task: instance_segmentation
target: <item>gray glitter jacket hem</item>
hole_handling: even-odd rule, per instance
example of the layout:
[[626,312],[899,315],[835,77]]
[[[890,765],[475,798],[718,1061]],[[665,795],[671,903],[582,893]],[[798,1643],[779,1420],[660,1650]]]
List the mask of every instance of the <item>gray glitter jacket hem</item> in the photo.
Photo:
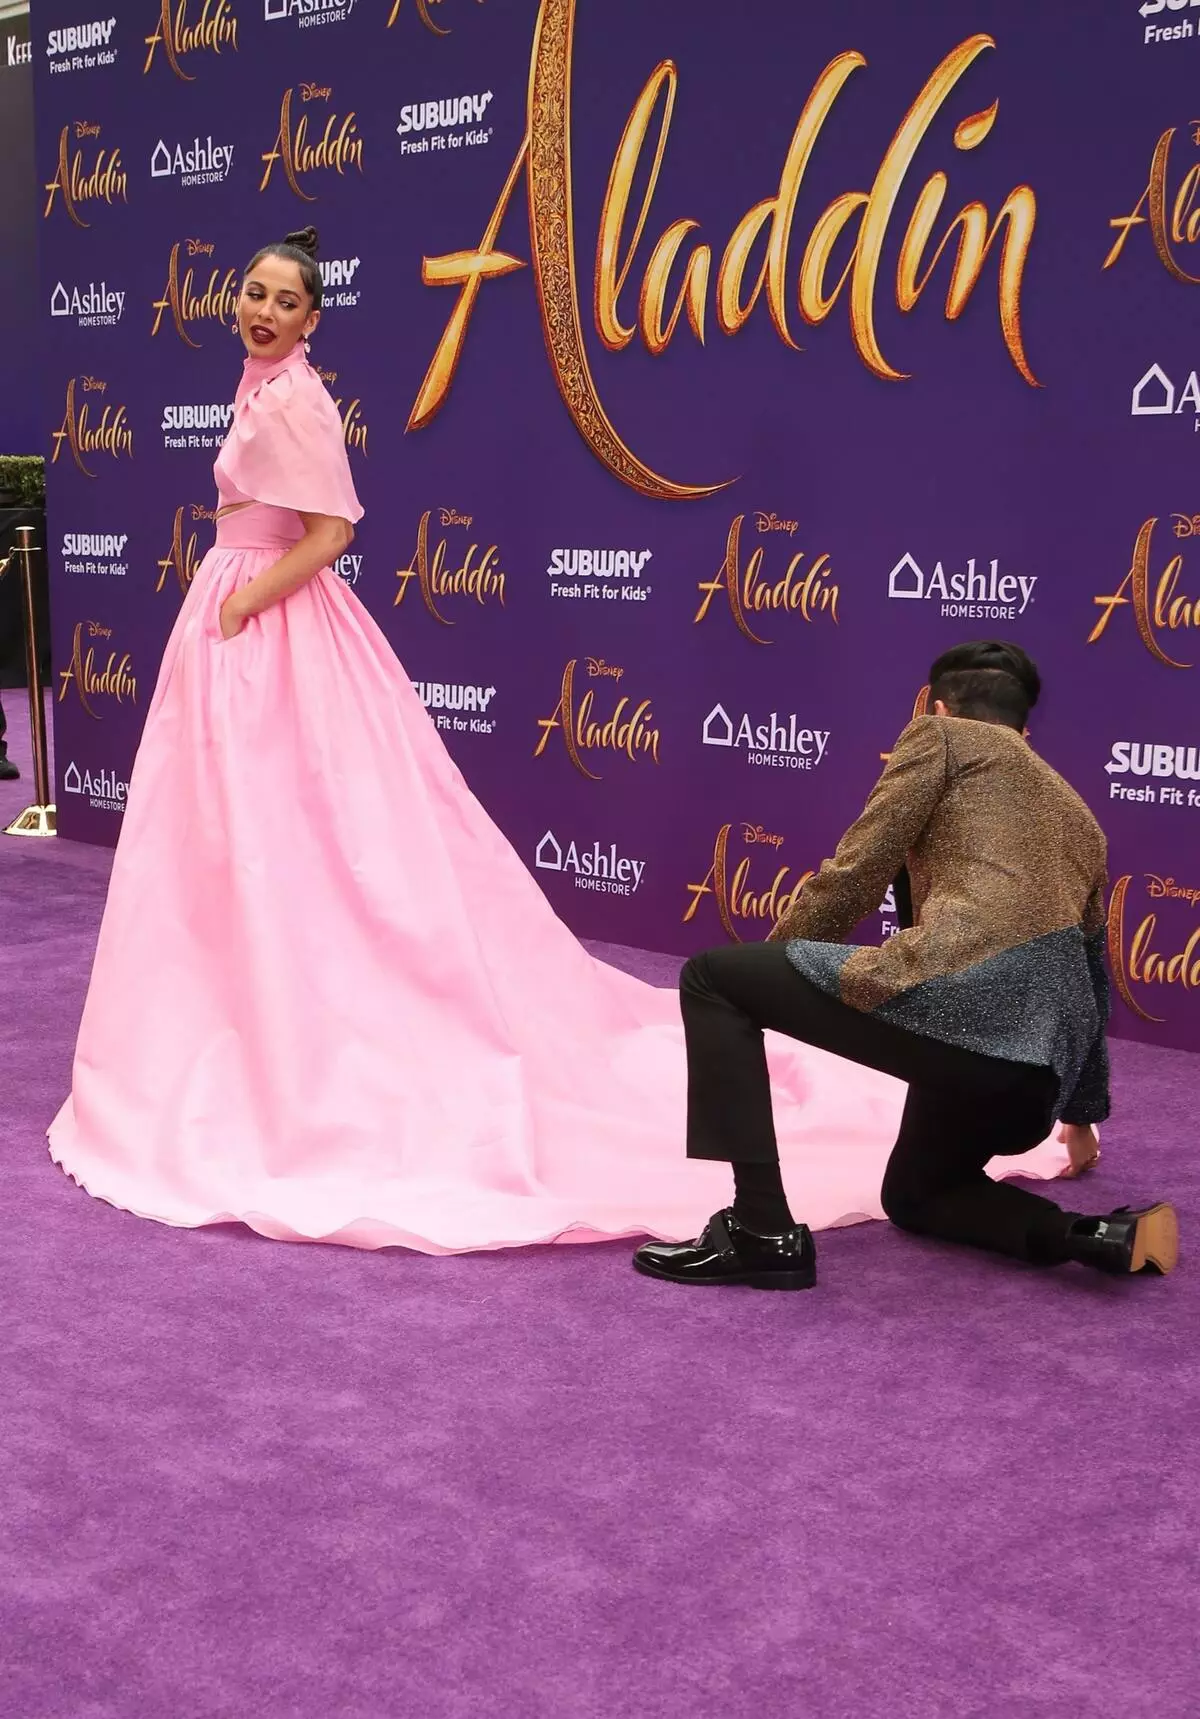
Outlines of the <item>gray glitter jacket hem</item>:
[[[771,934],[803,977],[848,1005],[925,1036],[994,1057],[1051,1068],[1059,1079],[1058,1115],[1069,1122],[1102,1122],[1109,1112],[1106,1028],[1110,1008],[1104,956],[1106,855],[1103,833],[1083,801],[1013,730],[979,721],[937,716],[916,719],[903,733],[864,811]],[[911,884],[914,923],[878,947],[846,946],[844,939],[880,903],[889,884],[906,867]]]

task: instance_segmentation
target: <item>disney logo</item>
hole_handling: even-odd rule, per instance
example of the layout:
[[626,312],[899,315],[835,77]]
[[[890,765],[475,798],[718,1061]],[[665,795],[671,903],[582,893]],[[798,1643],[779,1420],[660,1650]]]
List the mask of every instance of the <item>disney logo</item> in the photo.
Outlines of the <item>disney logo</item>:
[[604,660],[588,657],[586,661],[588,675],[593,678],[611,678],[618,681],[622,678],[625,672],[623,668],[607,664]]
[[441,508],[440,513],[440,522],[443,527],[459,525],[469,529],[473,523],[473,516],[463,515],[453,508]]
[[1174,535],[1178,538],[1187,538],[1200,535],[1200,514],[1189,516],[1176,513],[1171,516],[1176,522],[1172,528]]
[[105,392],[107,388],[107,382],[86,375],[82,377],[82,384],[84,392]]
[[743,838],[747,845],[764,844],[777,849],[781,846],[784,839],[782,835],[769,833],[760,825],[743,824],[742,829]]
[[327,383],[336,383],[338,376],[337,371],[327,369],[319,365],[315,366],[318,375]]
[[798,521],[780,519],[776,513],[765,513],[760,511],[755,514],[756,527],[759,533],[782,532],[792,535],[798,530]]
[[93,137],[99,137],[101,133],[101,128],[99,124],[84,122],[75,122],[75,135],[77,139]]
[[207,521],[216,522],[216,509],[206,508],[198,504],[192,504],[190,511],[190,516],[193,522],[200,521]]
[[1200,901],[1200,888],[1192,888],[1180,885],[1173,877],[1161,878],[1153,874],[1146,874],[1147,894],[1153,899],[1171,899],[1182,900],[1193,907]]
[[302,98],[305,102],[317,99],[330,99],[332,94],[331,86],[322,86],[311,83],[301,83],[299,86]]
[[112,627],[106,627],[101,623],[94,621],[89,621],[85,623],[89,637],[96,638],[112,638]]
[[214,242],[201,241],[197,239],[189,239],[187,243],[187,255],[192,256],[211,256],[214,252]]

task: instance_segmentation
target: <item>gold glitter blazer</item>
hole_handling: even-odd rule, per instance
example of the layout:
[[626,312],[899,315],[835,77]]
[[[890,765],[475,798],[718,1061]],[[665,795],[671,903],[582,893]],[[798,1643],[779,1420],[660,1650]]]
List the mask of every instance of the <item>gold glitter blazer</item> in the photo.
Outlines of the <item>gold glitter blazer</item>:
[[[899,1026],[994,1057],[1052,1067],[1061,1081],[1058,1113],[1064,1121],[1095,1122],[1108,1115],[1108,981],[1104,961],[1106,842],[1098,823],[1075,791],[1010,728],[974,720],[931,716],[915,719],[903,733],[863,813],[772,933],[803,977],[856,1009],[877,1014]],[[880,904],[888,886],[906,865],[911,882],[914,924],[877,947],[847,947],[842,940]]]

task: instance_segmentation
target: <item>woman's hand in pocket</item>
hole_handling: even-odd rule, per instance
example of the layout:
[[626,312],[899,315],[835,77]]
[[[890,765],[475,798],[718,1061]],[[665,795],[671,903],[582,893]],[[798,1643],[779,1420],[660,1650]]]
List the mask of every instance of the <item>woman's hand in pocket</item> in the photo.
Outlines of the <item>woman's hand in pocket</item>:
[[219,622],[222,638],[227,641],[241,633],[246,624],[247,616],[240,607],[238,593],[235,592],[225,599],[221,606],[219,614]]

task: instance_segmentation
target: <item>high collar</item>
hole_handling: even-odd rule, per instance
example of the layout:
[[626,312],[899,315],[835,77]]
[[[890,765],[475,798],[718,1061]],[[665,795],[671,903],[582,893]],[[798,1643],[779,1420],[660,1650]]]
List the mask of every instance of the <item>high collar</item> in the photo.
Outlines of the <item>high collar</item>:
[[308,362],[303,341],[299,339],[289,351],[280,357],[270,359],[260,358],[248,354],[244,360],[242,380],[237,392],[239,402],[248,393],[287,371],[306,367]]

